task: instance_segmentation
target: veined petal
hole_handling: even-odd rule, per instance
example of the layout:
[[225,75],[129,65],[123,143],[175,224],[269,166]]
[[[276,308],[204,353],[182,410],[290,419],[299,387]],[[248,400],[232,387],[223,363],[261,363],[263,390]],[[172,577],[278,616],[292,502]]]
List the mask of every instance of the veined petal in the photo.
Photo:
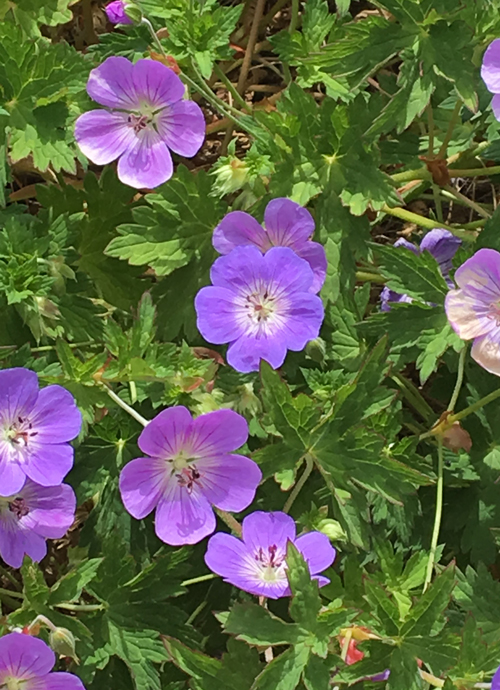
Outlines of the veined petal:
[[455,273],[455,280],[459,287],[465,289],[479,299],[489,303],[500,299],[500,253],[495,250],[484,248],[479,250],[459,267]]
[[298,537],[295,541],[295,545],[301,553],[308,564],[311,576],[321,572],[333,564],[336,556],[336,551],[332,546],[327,536],[319,532],[310,532]]
[[10,675],[19,680],[23,680],[35,676],[40,676],[50,673],[55,663],[55,654],[41,639],[19,633],[13,632],[0,638],[0,684],[4,683],[6,676]]
[[23,527],[46,539],[54,539],[63,537],[74,521],[76,506],[76,497],[72,488],[68,485],[64,484],[52,487],[42,487],[28,479],[19,496],[23,498],[29,511],[28,515],[21,517],[20,521]]
[[302,243],[307,240],[313,235],[315,227],[314,220],[307,209],[287,198],[276,198],[269,202],[265,210],[264,221],[266,230],[273,245],[295,248],[295,243]]
[[36,373],[30,370],[18,367],[0,371],[0,421],[6,423],[17,422],[19,417],[25,418],[33,408],[38,396],[38,377]]
[[259,370],[260,360],[262,359],[269,363],[274,369],[279,368],[285,360],[287,349],[286,343],[279,332],[278,335],[267,336],[264,332],[258,335],[250,335],[244,334],[235,341],[230,344],[227,353],[227,358],[228,364],[241,373],[247,373]]
[[500,327],[493,331],[475,339],[471,351],[472,358],[482,367],[487,371],[500,377]]
[[111,112],[104,110],[93,110],[82,114],[75,122],[75,138],[80,149],[87,158],[97,165],[105,165],[115,160],[128,149],[133,147],[137,138],[132,127],[128,125],[127,114],[122,112]]
[[136,136],[134,146],[126,150],[119,159],[118,166],[118,177],[123,183],[137,189],[154,188],[166,182],[173,175],[173,162],[168,148],[155,131],[147,127]]
[[478,300],[466,290],[459,289],[457,290],[450,290],[447,294],[445,300],[445,309],[447,317],[451,325],[461,339],[468,340],[481,336],[490,332],[497,328],[495,320],[491,318],[490,312],[491,310],[490,306]]
[[226,256],[222,256],[216,260],[212,266],[210,273],[211,280],[214,286],[219,287],[226,288],[232,292],[252,292],[258,289],[262,282],[262,272],[264,269],[264,258],[260,250],[255,246],[238,246]]
[[175,546],[197,543],[214,531],[216,526],[216,520],[212,507],[206,498],[194,487],[191,493],[184,487],[180,486],[175,477],[169,482],[168,487],[157,508],[155,520],[155,530],[158,537],[166,543]]
[[82,416],[71,393],[60,385],[52,385],[40,390],[37,401],[29,419],[32,426],[32,431],[37,433],[37,443],[63,443],[74,439],[80,433],[82,422]]
[[16,456],[12,451],[8,443],[4,442],[0,442],[0,496],[10,496],[19,492],[22,488],[26,480],[26,475],[22,468],[17,461]]
[[280,330],[275,337],[281,337],[285,339],[287,349],[294,351],[301,351],[309,341],[318,337],[324,316],[324,310],[322,301],[317,295],[309,294],[304,295],[300,295],[300,298],[290,306],[285,317],[283,318]]
[[36,483],[42,486],[59,486],[73,466],[74,450],[68,443],[54,444],[45,443],[41,444],[29,440],[29,453],[27,454],[22,467],[27,476]]
[[238,455],[227,455],[214,458],[204,458],[196,462],[196,468],[202,475],[201,484],[203,493],[210,503],[223,510],[238,512],[248,507],[254,499],[257,488],[262,478],[262,472],[256,463],[247,457]]
[[164,410],[151,420],[141,433],[138,440],[139,448],[148,455],[158,458],[172,458],[186,447],[193,420],[191,414],[187,408],[182,406],[169,408]]
[[194,156],[202,146],[205,139],[206,126],[203,111],[195,102],[187,100],[181,100],[161,110],[156,119],[159,134],[168,147],[177,154],[188,157]]
[[121,497],[127,511],[136,519],[142,519],[152,512],[159,502],[167,484],[169,472],[166,461],[156,458],[138,458],[128,463],[121,471],[119,482]]
[[500,39],[495,39],[488,47],[484,54],[481,69],[481,76],[486,85],[487,89],[494,94],[500,93]]
[[87,92],[91,98],[100,104],[107,107],[125,110],[139,110],[141,103],[136,93],[133,78],[133,64],[124,57],[113,56],[108,58],[95,69],[91,70],[87,84]]
[[285,247],[273,247],[264,255],[264,263],[265,267],[264,272],[272,288],[273,292],[277,296],[300,292],[306,293],[310,291],[314,280],[314,275],[308,262],[298,256],[292,249]]
[[201,415],[192,421],[190,446],[195,456],[210,457],[227,453],[239,448],[248,440],[248,424],[243,416],[230,409],[221,409]]
[[244,245],[254,245],[264,252],[271,247],[268,236],[262,226],[250,214],[240,211],[234,211],[227,214],[214,230],[212,241],[214,248],[221,254],[226,255],[236,247]]
[[492,99],[491,104],[494,115],[497,120],[500,120],[500,94],[495,94]]
[[320,243],[309,241],[294,249],[299,257],[307,261],[313,271],[314,277],[310,290],[314,294],[318,293],[321,289],[325,280],[328,267],[325,249]]
[[209,342],[216,344],[222,344],[230,342],[242,335],[243,329],[237,318],[237,310],[234,303],[234,294],[227,288],[209,286],[201,289],[195,297],[195,308],[197,315],[197,327],[203,337]]
[[53,672],[41,677],[30,679],[24,686],[23,690],[86,690],[81,680],[74,674],[66,672]]
[[181,100],[185,91],[185,87],[180,78],[176,75],[174,71],[158,61],[149,59],[140,59],[132,66],[132,77],[133,87],[139,101],[151,107],[155,110],[169,106]]
[[296,529],[294,520],[288,515],[280,511],[271,512],[256,511],[245,517],[242,523],[242,536],[245,544],[251,552],[258,552],[260,548],[267,550],[269,546],[275,545],[280,551],[286,551],[287,540],[295,541]]

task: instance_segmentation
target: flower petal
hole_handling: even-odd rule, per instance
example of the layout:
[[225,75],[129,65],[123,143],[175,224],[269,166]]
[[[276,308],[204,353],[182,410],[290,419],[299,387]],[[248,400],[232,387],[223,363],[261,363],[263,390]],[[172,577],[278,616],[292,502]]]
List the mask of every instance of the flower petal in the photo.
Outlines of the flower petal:
[[158,61],[149,59],[140,59],[132,66],[132,80],[135,92],[139,101],[146,104],[155,110],[169,106],[181,100],[185,91],[185,87],[180,78],[176,75],[174,71]]
[[30,680],[24,685],[23,690],[86,690],[81,680],[74,674],[66,672],[53,672],[41,677],[34,678]]
[[234,302],[234,294],[227,288],[210,286],[200,289],[195,298],[195,308],[197,315],[197,327],[204,339],[214,344],[222,344],[230,342],[242,335],[243,329],[236,316],[237,312]]
[[269,202],[265,210],[264,221],[266,229],[272,244],[276,246],[282,246],[294,248],[295,243],[302,243],[307,240],[313,235],[315,227],[314,220],[308,210],[298,204],[287,198],[276,198]]
[[481,76],[488,90],[493,93],[500,93],[500,39],[495,39],[488,47],[484,54],[481,69]]
[[72,488],[68,485],[64,484],[52,487],[42,487],[28,479],[19,496],[25,500],[29,513],[20,520],[23,527],[32,531],[44,538],[57,539],[63,537],[74,522],[76,506],[76,497]]
[[467,288],[468,291],[477,295],[478,299],[483,299],[488,302],[500,299],[500,253],[495,250],[484,248],[479,250],[459,267],[455,273],[455,280],[459,287],[463,288]]
[[121,182],[136,189],[153,188],[165,183],[173,175],[173,162],[168,148],[155,131],[147,127],[139,133],[136,137],[134,146],[125,151],[118,161],[118,176]]
[[[22,528],[14,514],[4,510],[0,515],[0,558],[10,566],[17,569],[22,566],[25,553],[25,542]],[[0,650],[0,664],[1,662],[1,648]],[[1,670],[0,672],[0,683],[1,681]]]
[[492,679],[491,690],[500,690],[500,666],[495,673]]
[[500,94],[495,94],[492,99],[491,104],[494,115],[497,120],[500,120]]
[[256,336],[244,334],[230,345],[227,352],[227,360],[228,364],[241,373],[247,373],[259,370],[261,358],[269,363],[273,369],[279,368],[285,360],[287,349],[286,343],[280,335],[267,336],[264,332]]
[[133,21],[126,15],[124,5],[124,0],[114,0],[107,4],[104,8],[109,21],[115,24],[133,24]]
[[205,458],[195,464],[202,477],[201,482],[203,495],[216,507],[223,510],[238,512],[248,507],[254,499],[257,488],[262,478],[262,472],[256,463],[247,457],[238,455],[228,455],[215,458]]
[[306,293],[310,291],[314,280],[314,276],[311,268],[307,262],[299,257],[292,249],[285,247],[273,247],[264,255],[264,273],[269,281],[274,286],[274,291],[278,294],[284,294],[289,295],[290,293],[301,292]]
[[18,422],[18,417],[25,418],[33,408],[38,396],[38,377],[36,373],[24,368],[13,368],[0,371],[0,421],[8,424],[14,421]]
[[63,387],[56,385],[52,385],[40,390],[36,404],[29,418],[32,428],[32,433],[36,432],[37,436],[36,441],[42,443],[61,443],[73,440],[80,433],[82,422],[82,416],[71,393]]
[[91,70],[87,84],[87,91],[90,97],[103,106],[126,110],[138,110],[141,104],[135,90],[133,78],[133,64],[124,57],[111,56],[95,69]]
[[210,456],[228,453],[241,447],[248,440],[248,424],[243,416],[229,409],[220,409],[199,416],[193,421],[191,431],[191,447],[194,454],[202,456]]
[[451,325],[461,339],[467,340],[475,338],[486,334],[493,330],[497,327],[495,321],[490,318],[490,306],[477,300],[477,298],[464,290],[450,290],[447,294],[445,300],[445,309],[447,317]]
[[247,290],[254,291],[262,280],[262,272],[264,269],[264,258],[260,250],[255,246],[238,246],[226,256],[222,256],[215,261],[211,268],[210,275],[213,286],[226,288],[233,293]]
[[192,418],[191,414],[187,408],[182,406],[169,408],[164,410],[149,422],[140,435],[138,441],[139,448],[148,455],[158,458],[172,458],[184,448],[192,425]]
[[472,358],[482,367],[487,371],[493,374],[500,376],[500,328],[496,328],[495,330],[475,339],[471,351]]
[[8,443],[2,442],[0,445],[0,496],[10,496],[19,492],[22,488],[26,480],[26,476],[24,471],[15,458],[15,456],[12,452]]
[[142,519],[152,512],[157,505],[164,491],[168,478],[168,466],[166,462],[157,458],[139,458],[131,461],[121,471],[119,482],[119,486],[122,500],[127,511],[136,519]]
[[115,160],[129,148],[133,147],[137,138],[132,127],[128,125],[127,114],[120,112],[111,112],[104,110],[93,110],[83,114],[75,122],[75,138],[79,147],[85,156],[96,165],[105,165]]
[[244,245],[254,245],[264,252],[271,247],[267,234],[259,223],[250,214],[240,211],[234,211],[227,214],[218,226],[214,229],[212,241],[214,248],[221,254],[226,255],[236,247]]
[[278,550],[286,551],[287,540],[295,541],[296,529],[294,520],[288,515],[280,511],[271,512],[256,511],[245,517],[242,523],[242,534],[243,540],[250,552],[258,552],[259,548],[267,550],[269,546],[277,546]]
[[330,566],[334,562],[336,555],[336,551],[332,546],[327,536],[319,532],[314,531],[305,534],[299,537],[295,540],[295,545],[301,553],[308,564],[311,576],[321,572]]
[[443,275],[446,276],[452,268],[452,259],[458,250],[462,243],[460,239],[447,230],[440,228],[436,228],[427,233],[422,240],[420,247],[421,251],[427,251],[435,258],[439,265]]
[[188,100],[182,100],[166,108],[160,112],[156,119],[159,134],[169,148],[177,154],[188,157],[194,156],[202,146],[205,139],[206,124],[203,112],[197,104]]
[[20,633],[14,632],[0,638],[0,684],[4,684],[7,673],[17,679],[22,680],[35,676],[47,675],[55,665],[55,654],[41,639]]
[[26,475],[36,483],[42,486],[56,486],[62,483],[65,477],[73,466],[74,450],[71,445],[65,443],[61,444],[39,444],[30,440],[29,453],[23,465]]
[[207,499],[194,488],[190,494],[185,487],[180,486],[176,480],[172,480],[169,484],[167,489],[157,508],[155,520],[155,530],[158,537],[166,543],[175,546],[197,543],[214,531],[216,526],[216,520],[211,506]]
[[322,245],[315,242],[309,241],[295,249],[296,252],[299,257],[307,261],[313,271],[314,277],[310,290],[314,294],[318,293],[321,289],[325,280],[328,266],[325,249]]
[[291,305],[280,327],[279,332],[276,333],[276,338],[284,338],[287,348],[293,351],[301,351],[308,342],[318,337],[324,316],[324,309],[322,301],[317,295],[309,294],[303,294],[297,297],[296,302]]

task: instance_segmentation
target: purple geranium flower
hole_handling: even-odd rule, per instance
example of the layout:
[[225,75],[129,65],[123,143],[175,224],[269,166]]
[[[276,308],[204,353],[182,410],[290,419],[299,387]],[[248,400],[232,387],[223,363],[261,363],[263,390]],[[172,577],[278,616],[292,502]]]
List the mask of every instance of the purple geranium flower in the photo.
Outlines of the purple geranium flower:
[[261,358],[265,360],[274,368],[281,366],[288,350],[301,351],[310,340],[317,338],[324,316],[323,304],[320,298],[310,292],[314,277],[311,266],[288,248],[274,246],[264,256],[255,246],[236,247],[227,255],[215,260],[211,270],[212,286],[200,289],[195,299],[198,329],[207,341],[217,344],[230,343],[227,358],[230,365],[240,372],[258,371]]
[[282,512],[267,512],[257,511],[244,518],[242,525],[242,539],[223,533],[218,533],[210,538],[205,558],[207,566],[226,581],[241,589],[257,596],[264,596],[275,599],[291,594],[286,573],[287,565],[285,560],[288,541],[292,541],[308,563],[311,574],[320,586],[330,583],[328,579],[317,574],[331,565],[335,559],[336,551],[331,545],[327,536],[319,532],[310,532],[296,538],[295,521],[288,515]]
[[27,476],[41,486],[55,486],[60,484],[73,465],[73,449],[68,442],[77,436],[81,427],[81,415],[70,392],[58,385],[49,386],[39,391],[37,374],[25,368],[15,368],[0,371],[0,491],[2,495],[9,496],[15,494],[22,489]]
[[484,54],[481,70],[481,76],[488,90],[494,94],[492,101],[492,106],[493,112],[497,120],[500,120],[500,39],[495,39],[488,47]]
[[455,280],[459,288],[450,291],[446,296],[445,307],[448,320],[461,339],[474,341],[471,352],[473,359],[489,372],[500,376],[500,253],[494,250],[485,248],[478,251],[458,268],[455,274]]
[[[445,229],[440,228],[436,228],[427,233],[423,238],[419,247],[408,241],[403,238],[401,238],[394,243],[394,247],[402,247],[408,249],[417,255],[427,250],[437,261],[441,272],[449,287],[453,287],[453,281],[449,278],[449,274],[452,268],[452,260],[454,256],[461,244],[461,240]],[[390,311],[390,303],[410,303],[413,301],[410,295],[398,293],[385,286],[380,294],[381,304],[381,311]]]
[[213,246],[221,254],[226,255],[236,247],[244,245],[255,245],[264,253],[274,246],[290,247],[299,256],[309,263],[314,274],[314,280],[310,291],[317,294],[325,281],[327,266],[326,252],[320,243],[309,241],[315,230],[314,220],[308,210],[287,198],[278,198],[271,201],[265,211],[264,220],[265,228],[250,215],[244,212],[236,211],[227,214],[214,231],[213,238]]
[[40,639],[16,632],[0,637],[0,688],[15,690],[22,688],[26,690],[84,690],[83,682],[75,675],[67,672],[51,672],[56,660],[54,652]]
[[133,21],[129,18],[125,12],[125,3],[121,0],[114,0],[105,6],[105,11],[109,21],[114,24],[133,24]]
[[22,489],[10,496],[0,495],[0,557],[9,565],[15,568],[21,567],[25,553],[37,562],[46,555],[46,539],[62,538],[74,521],[76,502],[75,494],[70,486],[63,484],[56,487],[42,487],[27,479]]
[[124,57],[109,57],[98,67],[91,71],[87,85],[87,90],[91,98],[111,110],[99,109],[84,113],[76,121],[75,136],[80,149],[94,164],[103,165],[118,159],[118,177],[123,183],[135,188],[153,188],[167,181],[173,174],[173,164],[169,149],[180,155],[190,157],[194,156],[203,144],[205,133],[205,123],[203,114],[197,103],[182,99],[186,88],[177,75],[162,63],[147,59],[142,59],[133,64]]
[[229,511],[241,511],[252,502],[262,474],[256,463],[246,457],[231,453],[246,442],[248,435],[247,421],[234,411],[223,409],[202,415],[193,420],[189,411],[183,406],[165,409],[146,426],[138,440],[139,448],[149,456],[133,460],[123,468],[120,478],[120,491],[127,511],[135,518],[142,519],[156,508],[155,529],[159,538],[170,545],[194,544],[213,532],[216,524],[212,506]]

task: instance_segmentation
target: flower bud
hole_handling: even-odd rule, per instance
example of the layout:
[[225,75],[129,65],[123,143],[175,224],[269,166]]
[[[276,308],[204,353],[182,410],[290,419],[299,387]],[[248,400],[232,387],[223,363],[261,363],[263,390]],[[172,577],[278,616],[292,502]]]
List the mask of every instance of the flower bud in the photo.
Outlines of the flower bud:
[[317,530],[321,532],[327,536],[331,541],[347,541],[347,536],[339,522],[333,519],[326,518],[319,521],[317,525]]
[[324,361],[326,350],[325,342],[322,338],[318,337],[308,342],[305,349],[307,355],[314,361],[320,363]]
[[114,0],[105,6],[105,11],[109,21],[114,24],[131,24],[134,22],[127,12],[128,7],[123,0]]
[[50,632],[49,639],[50,646],[56,653],[63,657],[69,657],[77,663],[80,663],[75,650],[76,644],[74,636],[68,629],[57,627],[52,631]]

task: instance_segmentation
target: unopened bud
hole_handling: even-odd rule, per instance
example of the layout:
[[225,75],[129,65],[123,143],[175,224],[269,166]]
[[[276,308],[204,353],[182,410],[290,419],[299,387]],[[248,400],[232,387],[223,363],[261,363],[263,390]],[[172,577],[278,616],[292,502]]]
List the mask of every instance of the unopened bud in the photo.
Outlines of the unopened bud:
[[[109,21],[114,24],[132,24],[135,20],[128,14],[129,7],[129,3],[125,3],[124,0],[114,0],[105,6],[105,11]],[[140,15],[138,21],[140,22],[142,16],[139,9]]]
[[318,337],[308,342],[305,349],[307,355],[314,361],[319,363],[323,362],[325,357],[326,349],[325,343],[323,339]]
[[71,657],[76,663],[80,663],[76,654],[75,647],[76,649],[76,644],[74,636],[68,629],[57,627],[52,631],[50,632],[49,641],[51,648],[62,657]]
[[347,541],[347,536],[345,532],[339,522],[333,519],[326,518],[321,520],[317,525],[317,529],[328,537],[332,541]]
[[460,423],[457,421],[443,433],[443,445],[457,454],[462,449],[468,452],[471,450],[472,444],[472,440],[470,435],[466,430],[461,427]]

